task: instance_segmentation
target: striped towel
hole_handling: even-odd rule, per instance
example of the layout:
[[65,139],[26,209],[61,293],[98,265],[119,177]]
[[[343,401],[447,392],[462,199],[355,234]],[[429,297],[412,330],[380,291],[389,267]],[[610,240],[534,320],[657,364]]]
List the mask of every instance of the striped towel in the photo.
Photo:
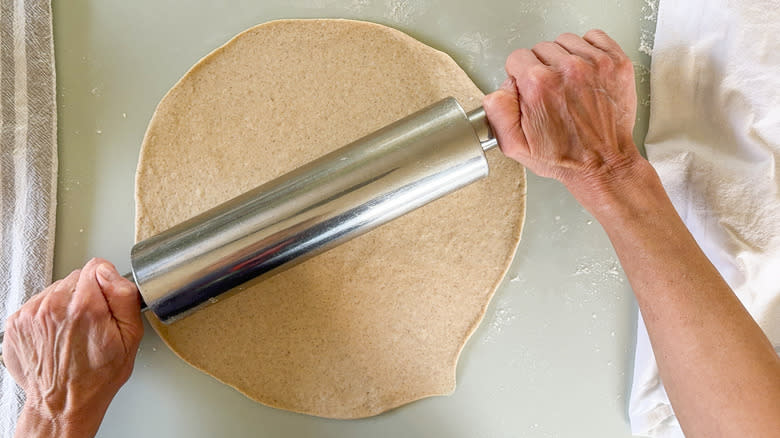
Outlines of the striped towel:
[[[47,0],[0,0],[0,316],[5,320],[13,313],[33,294],[43,289],[51,281],[56,199],[57,164],[55,82],[51,3]],[[0,438],[13,437],[15,423],[24,400],[22,393],[4,369],[0,373]]]

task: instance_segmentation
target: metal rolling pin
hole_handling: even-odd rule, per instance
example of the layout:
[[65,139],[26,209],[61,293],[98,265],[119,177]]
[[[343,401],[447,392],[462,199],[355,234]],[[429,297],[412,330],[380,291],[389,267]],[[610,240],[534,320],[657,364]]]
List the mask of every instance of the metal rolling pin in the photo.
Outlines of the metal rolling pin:
[[163,322],[170,323],[200,308],[244,289],[254,282],[304,261],[488,175],[488,164],[484,152],[498,146],[482,108],[466,113],[454,98],[447,98],[426,108],[182,223],[158,235],[137,243],[131,250],[132,273],[125,276],[135,282],[146,306]]
[[497,145],[481,108],[467,115],[455,99],[448,98],[392,124],[159,234],[135,245],[131,253],[132,272],[145,303],[164,322],[169,323],[215,301],[246,288],[248,281],[264,278],[334,247],[488,175],[488,166],[484,151]]

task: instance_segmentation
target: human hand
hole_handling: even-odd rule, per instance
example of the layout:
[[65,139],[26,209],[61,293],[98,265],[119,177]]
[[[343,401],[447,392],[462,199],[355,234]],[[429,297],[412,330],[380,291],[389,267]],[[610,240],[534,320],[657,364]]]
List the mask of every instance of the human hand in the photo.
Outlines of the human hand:
[[30,437],[35,436],[94,436],[109,404],[118,390],[131,375],[136,354],[143,332],[138,294],[135,285],[122,277],[110,263],[101,259],[92,259],[81,269],[54,283],[33,297],[8,319],[2,348],[5,365],[11,375],[26,394],[25,407],[17,425],[16,436]]
[[555,178],[563,183],[587,209],[597,209],[604,192],[619,191],[622,184],[629,184],[647,163],[638,152],[632,138],[637,102],[632,63],[615,41],[601,31],[592,30],[582,38],[572,34],[563,34],[553,42],[540,42],[532,50],[520,49],[512,53],[506,61],[507,80],[500,89],[486,97],[483,103],[487,115],[505,155],[518,161],[540,176]]

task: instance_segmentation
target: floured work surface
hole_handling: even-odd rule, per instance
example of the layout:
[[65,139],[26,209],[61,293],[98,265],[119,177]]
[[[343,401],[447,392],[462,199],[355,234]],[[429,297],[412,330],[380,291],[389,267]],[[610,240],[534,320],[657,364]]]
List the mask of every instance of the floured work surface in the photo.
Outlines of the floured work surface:
[[[456,363],[461,349],[482,318],[489,301],[509,265],[520,237],[525,209],[525,169],[494,150],[488,153],[491,176],[167,327],[150,317],[161,338],[184,360],[265,405],[326,417],[355,418],[370,416],[424,397],[449,393],[454,389]],[[283,20],[257,26],[241,34],[200,61],[166,94],[150,122],[140,157],[136,187],[136,240],[142,240],[447,96],[455,96],[467,110],[479,106],[482,93],[448,56],[395,30],[375,24],[343,20]]]

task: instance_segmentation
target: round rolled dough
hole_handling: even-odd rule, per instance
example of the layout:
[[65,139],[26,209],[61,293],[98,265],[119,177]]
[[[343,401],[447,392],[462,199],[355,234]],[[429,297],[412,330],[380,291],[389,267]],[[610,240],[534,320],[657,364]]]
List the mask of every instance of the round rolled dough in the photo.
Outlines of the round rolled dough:
[[[427,396],[447,394],[454,390],[456,362],[463,346],[481,320],[490,299],[509,266],[521,234],[525,200],[525,170],[495,150],[488,153],[491,175],[483,180],[167,327],[150,316],[152,325],[170,348],[186,361],[265,405],[324,417],[355,418],[370,416]],[[482,94],[450,57],[396,30],[376,24],[344,20],[284,20],[263,24],[245,31],[197,63],[163,98],[152,118],[143,143],[136,179],[136,240],[144,239],[449,95],[456,97],[467,110],[479,106]]]

